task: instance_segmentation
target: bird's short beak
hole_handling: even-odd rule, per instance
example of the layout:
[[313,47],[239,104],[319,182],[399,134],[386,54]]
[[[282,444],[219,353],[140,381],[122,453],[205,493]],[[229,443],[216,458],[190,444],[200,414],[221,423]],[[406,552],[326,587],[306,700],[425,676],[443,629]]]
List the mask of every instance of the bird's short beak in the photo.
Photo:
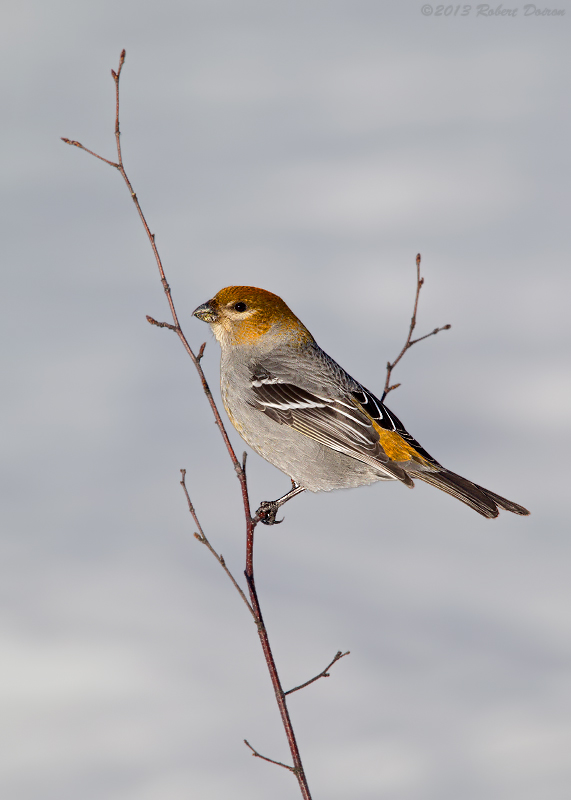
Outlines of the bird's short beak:
[[211,323],[217,321],[218,315],[211,306],[209,302],[207,302],[197,307],[192,314],[199,319],[208,323]]

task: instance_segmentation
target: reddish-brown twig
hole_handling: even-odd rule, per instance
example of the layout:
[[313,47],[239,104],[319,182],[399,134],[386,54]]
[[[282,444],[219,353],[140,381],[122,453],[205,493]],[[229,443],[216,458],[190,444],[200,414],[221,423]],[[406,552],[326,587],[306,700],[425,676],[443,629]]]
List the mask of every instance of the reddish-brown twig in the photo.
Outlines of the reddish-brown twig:
[[296,768],[291,766],[267,757],[262,755],[252,747],[248,741],[244,739],[244,742],[247,746],[252,752],[252,756],[257,757],[268,762],[282,767],[294,773],[296,772]]
[[119,83],[126,53],[124,49],[121,54],[117,72],[111,71],[115,83],[116,99],[115,134],[118,161],[113,162],[84,147],[80,142],[62,137],[63,141],[84,151],[118,170],[123,177],[149,239],[155,258],[174,324],[158,322],[151,317],[146,317],[151,324],[173,330],[178,336],[197,370],[206,396],[240,483],[246,521],[246,566],[245,573],[250,596],[250,604],[222,559],[210,545],[201,528],[184,482],[184,474],[182,483],[193,519],[199,528],[198,540],[210,549],[230,578],[254,617],[283,724],[295,767],[287,767],[296,775],[302,796],[306,800],[311,800],[310,794],[286,701],[286,694],[282,688],[262,616],[255,585],[253,565],[254,530],[258,520],[252,518],[249,501],[245,467],[246,459],[239,463],[200,364],[204,349],[204,344],[196,356],[181,329],[169,286],[155,242],[155,236],[151,232],[131,183],[124,168],[120,139],[119,112]]
[[308,686],[321,678],[329,677],[330,675],[328,671],[334,664],[342,658],[350,653],[350,651],[343,652],[338,651],[333,659],[322,672],[317,675],[311,679],[285,692],[285,695],[288,695],[299,690]]
[[253,617],[255,622],[257,622],[256,616],[252,607],[248,601],[243,591],[228,568],[222,555],[217,553],[209,541],[201,525],[190,497],[186,483],[186,469],[181,469],[181,479],[180,483],[185,494],[190,512],[197,526],[198,530],[194,535],[197,540],[206,546],[223,568]]
[[[181,328],[172,298],[170,287],[167,281],[160,256],[155,241],[155,236],[150,230],[136,194],[124,168],[120,139],[119,110],[119,102],[120,98],[119,87],[120,78],[127,51],[123,50],[120,56],[118,71],[110,70],[115,84],[116,104],[115,127],[115,134],[118,162],[113,162],[104,158],[77,141],[62,137],[63,142],[76,147],[101,160],[119,171],[125,182],[150,242],[159,272],[162,285],[168,302],[174,325],[167,323],[158,323],[151,318],[147,317],[148,321],[160,327],[166,327],[176,332],[198,372],[200,377],[203,389],[206,395],[234,467],[242,484],[243,499],[247,502],[247,487],[243,478],[240,467],[217,408],[213,397],[197,357],[192,350]],[[247,514],[249,516],[249,503]]]
[[383,394],[380,400],[384,401],[388,393],[399,387],[400,383],[390,385],[391,375],[392,371],[407,351],[415,344],[436,334],[441,331],[450,329],[451,325],[447,324],[434,330],[423,336],[413,340],[412,335],[416,325],[416,320],[420,291],[424,283],[424,278],[421,277],[420,272],[421,256],[419,252],[416,257],[417,281],[416,292],[413,313],[410,324],[407,338],[403,347],[396,359],[392,363],[387,361],[387,374]]

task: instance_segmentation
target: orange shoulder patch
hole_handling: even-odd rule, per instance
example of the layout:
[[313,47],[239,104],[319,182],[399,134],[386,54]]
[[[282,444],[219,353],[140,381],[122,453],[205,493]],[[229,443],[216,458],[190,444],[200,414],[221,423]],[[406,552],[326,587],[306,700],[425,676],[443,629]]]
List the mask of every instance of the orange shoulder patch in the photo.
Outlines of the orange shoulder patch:
[[428,465],[429,462],[422,456],[395,431],[389,431],[382,428],[373,421],[374,428],[378,434],[381,446],[390,459],[398,462],[402,462],[412,460],[422,464]]

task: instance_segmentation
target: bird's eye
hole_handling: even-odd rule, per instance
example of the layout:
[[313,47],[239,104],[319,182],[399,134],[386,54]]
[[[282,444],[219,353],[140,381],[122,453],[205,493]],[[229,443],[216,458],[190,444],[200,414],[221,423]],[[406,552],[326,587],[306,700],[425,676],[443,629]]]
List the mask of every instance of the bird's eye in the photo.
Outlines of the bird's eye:
[[239,302],[234,305],[234,310],[238,312],[244,312],[246,309],[246,304],[243,302]]

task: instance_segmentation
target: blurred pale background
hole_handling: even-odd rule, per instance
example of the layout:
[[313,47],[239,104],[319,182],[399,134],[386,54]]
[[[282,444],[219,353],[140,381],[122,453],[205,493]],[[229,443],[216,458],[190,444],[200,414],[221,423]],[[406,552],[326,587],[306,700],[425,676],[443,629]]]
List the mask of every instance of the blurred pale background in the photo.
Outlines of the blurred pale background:
[[[569,522],[569,165],[570,15],[501,17],[422,15],[420,2],[189,0],[178,2],[4,0],[1,13],[2,177],[3,472],[0,796],[9,800],[290,800],[299,792],[289,773],[249,757],[243,738],[274,759],[290,759],[254,627],[219,566],[196,541],[178,482],[182,466],[206,531],[240,577],[244,544],[238,485],[189,362],[174,335],[148,326],[144,314],[169,318],[153,257],[125,187],[116,172],[58,140],[67,135],[113,158],[113,83],[109,73],[126,46],[122,115],[124,159],[157,239],[186,332],[195,346],[208,339],[203,365],[216,388],[219,348],[191,311],[225,284],[258,284],[283,296],[328,352],[373,391],[382,392],[385,362],[396,355],[406,334],[414,292],[414,258],[421,251],[425,278],[418,333],[448,322],[454,327],[411,351],[393,377],[403,383],[389,404],[426,448],[447,466],[532,509],[529,520],[508,515],[490,522],[433,488],[378,485],[348,492],[303,496],[287,507],[283,526],[259,531],[256,556],[259,589],[284,684],[291,687],[321,670],[339,648],[352,650],[327,679],[291,697],[291,709],[314,797],[332,800],[567,800],[571,784],[571,538]],[[288,488],[287,478],[252,454],[249,473],[253,501],[275,498]]]

